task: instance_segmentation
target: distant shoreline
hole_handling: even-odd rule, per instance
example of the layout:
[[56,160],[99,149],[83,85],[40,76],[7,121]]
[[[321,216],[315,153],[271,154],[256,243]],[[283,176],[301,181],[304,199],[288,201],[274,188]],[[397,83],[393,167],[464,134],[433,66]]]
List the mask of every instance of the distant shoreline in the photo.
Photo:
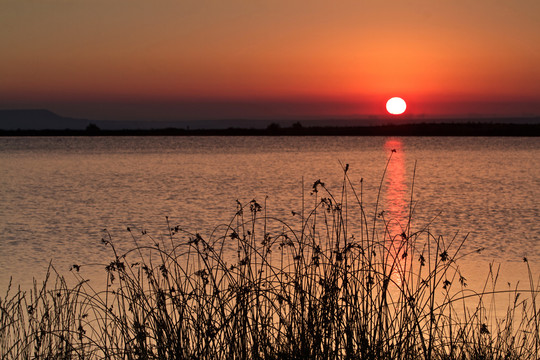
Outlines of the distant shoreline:
[[211,129],[193,129],[171,128],[147,129],[130,129],[116,130],[100,129],[94,125],[89,125],[86,130],[74,130],[70,129],[30,130],[25,129],[11,130],[0,130],[0,136],[4,137],[25,136],[461,136],[465,137],[472,136],[495,136],[536,137],[540,136],[540,124],[464,123],[418,123],[414,124],[367,126],[341,127],[318,126],[310,127],[297,126],[283,127],[277,124],[271,124],[265,129],[243,128]]

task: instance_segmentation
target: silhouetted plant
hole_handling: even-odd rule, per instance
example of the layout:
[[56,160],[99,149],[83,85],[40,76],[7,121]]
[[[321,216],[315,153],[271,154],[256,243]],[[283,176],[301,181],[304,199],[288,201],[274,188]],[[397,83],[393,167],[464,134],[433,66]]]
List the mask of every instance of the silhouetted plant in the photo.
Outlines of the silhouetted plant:
[[[369,216],[349,176],[345,165],[341,195],[335,197],[320,179],[312,185],[312,207],[292,214],[298,221],[289,223],[268,215],[265,205],[253,200],[239,205],[230,223],[216,228],[208,238],[169,224],[169,239],[157,241],[144,231],[139,234],[127,228],[135,247],[124,253],[118,252],[110,235],[106,233],[101,243],[111,248],[112,260],[102,265],[107,277],[102,289],[95,288],[83,277],[85,264],[74,264],[71,269],[78,283],[72,288],[51,268],[42,287],[35,284],[32,291],[9,293],[0,301],[0,352],[3,359],[63,358],[68,359],[419,359],[537,359],[539,352],[539,316],[536,300],[539,290],[526,260],[530,283],[528,289],[494,290],[499,271],[490,267],[485,287],[479,292],[468,289],[458,266],[464,239],[452,238],[449,242],[425,228],[413,230],[410,217],[396,228],[379,207]],[[502,294],[509,295],[509,307],[504,319],[489,313],[487,303]]]

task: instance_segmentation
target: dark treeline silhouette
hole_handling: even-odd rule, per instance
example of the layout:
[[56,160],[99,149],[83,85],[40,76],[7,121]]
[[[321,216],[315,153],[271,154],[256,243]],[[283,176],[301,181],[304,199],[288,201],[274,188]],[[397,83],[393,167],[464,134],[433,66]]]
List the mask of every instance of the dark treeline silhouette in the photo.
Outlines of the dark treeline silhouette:
[[272,123],[265,129],[243,128],[211,129],[193,129],[173,128],[151,129],[130,129],[118,130],[100,129],[97,125],[90,123],[85,130],[73,130],[69,129],[59,130],[0,130],[0,136],[522,136],[535,137],[540,136],[540,124],[513,124],[472,122],[466,123],[423,123],[392,125],[345,127],[307,127],[298,122],[289,127],[283,127],[277,123]]

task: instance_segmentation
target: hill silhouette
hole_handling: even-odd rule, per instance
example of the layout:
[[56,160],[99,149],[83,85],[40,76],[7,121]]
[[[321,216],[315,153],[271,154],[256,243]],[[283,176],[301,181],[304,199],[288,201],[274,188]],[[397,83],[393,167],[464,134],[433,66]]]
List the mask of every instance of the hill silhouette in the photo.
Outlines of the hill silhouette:
[[61,130],[65,129],[80,130],[85,129],[89,122],[88,120],[70,118],[61,116],[51,111],[44,109],[30,109],[26,110],[0,110],[0,129],[5,130],[13,130],[17,129],[26,130],[43,130],[47,129],[52,130]]
[[400,119],[408,122],[399,124],[384,124],[384,120],[364,119],[310,119],[293,122],[289,120],[264,121],[248,120],[219,120],[186,122],[182,121],[95,121],[65,117],[44,109],[33,110],[0,110],[0,136],[84,136],[88,135],[115,136],[131,135],[136,136],[154,135],[161,136],[276,136],[389,136],[540,136],[540,117],[517,118],[441,119]]

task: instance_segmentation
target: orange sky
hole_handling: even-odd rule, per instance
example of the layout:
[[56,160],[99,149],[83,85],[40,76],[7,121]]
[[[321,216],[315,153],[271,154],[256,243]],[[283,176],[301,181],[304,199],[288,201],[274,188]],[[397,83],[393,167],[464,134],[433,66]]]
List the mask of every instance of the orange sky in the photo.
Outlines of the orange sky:
[[309,116],[315,117],[383,114],[386,98],[399,95],[408,101],[408,115],[540,115],[540,0],[474,0],[434,1],[430,0],[312,1],[92,0],[0,0],[0,108],[47,108],[62,115],[100,119],[274,117]]

